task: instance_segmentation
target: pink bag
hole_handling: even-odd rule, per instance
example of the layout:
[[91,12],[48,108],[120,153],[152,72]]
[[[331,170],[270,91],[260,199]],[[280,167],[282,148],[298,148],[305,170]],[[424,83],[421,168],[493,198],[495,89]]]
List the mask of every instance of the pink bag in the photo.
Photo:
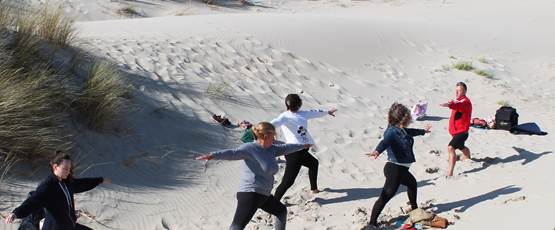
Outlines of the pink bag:
[[412,107],[411,111],[411,115],[413,120],[419,120],[425,117],[426,115],[427,106],[427,102],[422,102],[420,101]]

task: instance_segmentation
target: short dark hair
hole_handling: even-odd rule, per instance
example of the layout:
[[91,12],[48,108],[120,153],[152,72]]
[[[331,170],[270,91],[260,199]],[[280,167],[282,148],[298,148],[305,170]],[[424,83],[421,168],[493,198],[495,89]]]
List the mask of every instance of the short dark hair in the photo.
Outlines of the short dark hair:
[[466,92],[467,91],[467,87],[465,83],[461,82],[459,82],[455,85],[457,86],[461,86],[464,90]]
[[[389,125],[398,125],[403,123],[401,122],[407,122],[411,120],[411,114],[409,109],[405,106],[399,103],[394,102],[391,106],[388,113],[388,121]],[[402,125],[406,125],[408,124],[404,124]]]
[[290,111],[296,112],[300,109],[302,105],[302,101],[299,95],[297,94],[288,94],[285,99],[285,104],[287,108],[287,110],[292,110]]
[[54,156],[50,161],[50,163],[51,165],[56,164],[61,164],[63,160],[67,160],[71,161],[71,159],[70,155],[67,154],[60,150],[57,150]]
[[[54,157],[50,160],[50,164],[51,166],[56,165],[60,165],[63,161],[64,160],[72,161],[71,158],[71,156],[63,151],[61,150],[57,150],[55,153]],[[67,180],[73,180],[73,171],[74,167],[73,162],[71,162],[70,174],[68,175]]]

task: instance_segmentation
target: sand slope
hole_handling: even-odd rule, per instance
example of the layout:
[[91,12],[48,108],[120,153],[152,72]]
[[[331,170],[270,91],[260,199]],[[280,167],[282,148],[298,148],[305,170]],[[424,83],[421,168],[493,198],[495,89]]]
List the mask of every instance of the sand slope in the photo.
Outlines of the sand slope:
[[[117,183],[78,196],[78,206],[95,216],[100,223],[81,218],[86,224],[102,229],[225,229],[231,221],[236,204],[235,195],[240,175],[239,162],[210,162],[206,165],[192,159],[196,154],[216,149],[233,147],[239,144],[240,129],[223,128],[210,120],[211,113],[225,114],[233,121],[245,119],[254,122],[272,119],[284,110],[283,99],[287,93],[301,93],[305,108],[338,108],[337,118],[327,117],[311,121],[309,129],[316,141],[314,155],[320,160],[319,185],[326,191],[314,197],[308,195],[307,171],[303,168],[294,186],[286,193],[289,213],[288,229],[354,229],[363,224],[371,207],[379,195],[384,181],[382,170],[386,158],[368,159],[364,154],[378,143],[385,127],[387,108],[395,101],[411,105],[422,99],[429,102],[428,120],[413,123],[414,128],[432,123],[432,134],[415,139],[417,161],[410,169],[419,182],[419,202],[431,204],[432,209],[456,223],[448,229],[552,229],[549,209],[555,198],[550,190],[554,145],[550,136],[516,136],[503,131],[471,129],[468,144],[476,161],[458,163],[455,178],[445,179],[447,155],[446,146],[450,138],[447,130],[449,111],[436,105],[454,97],[455,82],[466,81],[474,107],[473,117],[487,117],[494,114],[499,102],[506,101],[517,108],[522,122],[535,122],[548,132],[554,129],[552,94],[555,84],[554,32],[548,29],[555,20],[549,11],[555,6],[551,1],[536,1],[526,4],[516,1],[429,1],[419,2],[395,1],[391,3],[318,1],[315,6],[304,2],[294,6],[307,8],[308,13],[299,13],[303,8],[276,13],[203,15],[79,23],[80,39],[78,46],[96,55],[113,61],[130,74],[131,81],[138,91],[135,101],[141,108],[130,117],[128,135],[108,136],[85,132],[80,140],[80,150],[91,155],[86,160],[93,163],[81,175],[108,175]],[[471,61],[475,67],[492,72],[495,76],[491,80],[473,73],[444,68],[460,61]],[[404,192],[391,200],[382,214],[381,221],[397,216],[407,200]],[[33,183],[29,181],[20,186],[12,183],[9,189],[16,194],[4,196],[6,207],[14,207]],[[260,211],[248,229],[271,229],[269,217]],[[426,169],[437,167],[438,173],[427,173]]]

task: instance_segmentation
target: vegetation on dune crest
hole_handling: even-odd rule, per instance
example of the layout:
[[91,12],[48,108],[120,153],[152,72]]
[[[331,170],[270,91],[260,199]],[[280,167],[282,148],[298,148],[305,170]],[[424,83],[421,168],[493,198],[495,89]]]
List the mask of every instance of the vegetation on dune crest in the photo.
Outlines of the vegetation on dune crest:
[[[5,177],[7,172],[17,162],[49,157],[57,150],[68,150],[74,145],[73,130],[78,126],[83,126],[99,132],[114,131],[121,122],[130,108],[129,101],[131,90],[115,67],[108,63],[94,60],[81,60],[86,55],[71,47],[76,35],[72,18],[66,17],[60,8],[47,5],[39,9],[12,8],[6,1],[0,0],[0,89],[0,151],[0,183]],[[59,54],[74,52],[76,55],[64,55],[71,59],[65,65],[53,64]],[[88,68],[82,69],[76,68],[77,64],[88,61]]]

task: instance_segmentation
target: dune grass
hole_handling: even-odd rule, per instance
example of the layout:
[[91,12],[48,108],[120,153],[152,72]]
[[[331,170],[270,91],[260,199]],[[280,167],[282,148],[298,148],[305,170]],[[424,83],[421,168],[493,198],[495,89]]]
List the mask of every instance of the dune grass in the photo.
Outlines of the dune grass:
[[488,71],[479,69],[475,69],[474,72],[475,73],[478,75],[482,76],[486,78],[490,79],[494,77],[494,74]]
[[474,70],[474,67],[471,62],[458,62],[454,64],[453,63],[453,68],[459,70],[466,71],[470,71]]
[[[486,78],[491,79],[495,76],[494,75],[492,72],[480,69],[477,69],[477,68],[473,66],[471,62],[462,61],[460,62],[454,63],[452,67],[455,69],[463,71],[471,71],[478,75],[482,76]],[[444,70],[447,68],[443,67]]]
[[127,100],[130,96],[131,92],[131,87],[126,84],[121,74],[111,64],[104,62],[100,62],[93,65],[89,72],[88,78],[84,86],[83,92],[80,96],[79,101],[79,107],[81,112],[84,116],[88,127],[94,130],[101,131],[106,131],[112,128],[117,128],[117,125],[125,114],[132,108],[128,106]]
[[137,11],[135,7],[131,6],[124,6],[116,11],[117,14],[128,17],[144,17],[144,16],[141,12]]
[[63,47],[69,46],[71,42],[75,39],[76,33],[74,26],[73,20],[69,17],[64,15],[63,10],[59,7],[54,7],[50,5],[46,4],[43,8],[40,9],[38,13],[35,17],[38,22],[36,31],[36,35],[41,38],[46,40],[53,44]]
[[[109,130],[121,121],[129,108],[130,88],[125,82],[115,67],[107,63],[96,64],[95,60],[81,60],[88,56],[77,49],[70,48],[76,33],[71,18],[65,16],[60,8],[48,6],[37,9],[13,9],[5,0],[0,0],[0,174],[0,180],[6,177],[6,172],[17,162],[48,158],[57,150],[70,150],[76,141],[73,137],[75,127],[84,125],[92,130],[99,131]],[[52,65],[57,53],[65,53],[69,50],[75,53],[66,66]],[[89,71],[74,71],[83,62],[88,62]]]
[[0,28],[6,28],[9,26],[13,24],[12,10],[10,6],[4,2],[7,0],[0,0]]
[[66,111],[69,107],[66,96],[63,91],[59,88],[59,80],[52,76],[51,72],[43,70],[32,70],[27,72],[17,69],[4,68],[0,73],[0,114],[0,146],[8,149],[12,152],[23,158],[30,158],[38,156],[47,156],[55,149],[65,149],[71,145],[64,130],[65,124],[69,119],[69,115]]

